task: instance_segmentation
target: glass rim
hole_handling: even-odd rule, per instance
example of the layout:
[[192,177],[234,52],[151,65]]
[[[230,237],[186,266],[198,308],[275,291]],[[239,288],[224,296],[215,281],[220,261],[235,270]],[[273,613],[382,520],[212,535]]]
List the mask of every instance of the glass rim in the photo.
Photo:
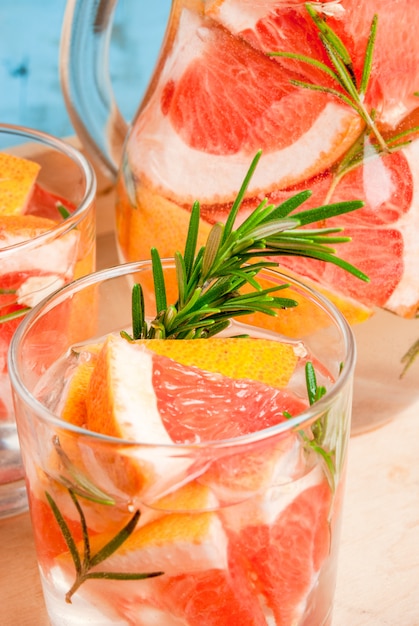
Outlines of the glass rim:
[[[13,335],[8,352],[8,371],[13,390],[42,420],[63,430],[105,443],[113,444],[118,446],[184,450],[208,448],[218,449],[243,446],[278,436],[309,424],[330,408],[333,402],[354,372],[356,359],[356,346],[352,329],[344,316],[334,304],[319,292],[272,266],[261,272],[275,273],[292,286],[296,287],[309,297],[332,318],[343,338],[346,358],[342,372],[328,392],[319,400],[294,417],[262,430],[228,439],[189,443],[147,443],[115,437],[88,430],[64,421],[37,400],[26,387],[19,375],[18,354],[20,343],[36,321],[41,313],[47,312],[66,299],[70,293],[75,293],[100,282],[124,276],[151,267],[151,260],[144,260],[117,265],[97,271],[74,280],[53,292],[27,313]],[[175,267],[174,258],[162,259],[163,266]]]
[[21,242],[6,247],[0,248],[0,257],[4,257],[27,250],[38,247],[44,242],[62,235],[75,227],[84,218],[95,198],[97,186],[96,176],[92,165],[79,149],[62,139],[40,130],[18,125],[0,123],[0,135],[2,134],[24,138],[35,141],[39,145],[45,145],[54,149],[60,152],[72,160],[75,165],[78,166],[84,177],[85,189],[83,196],[73,213],[63,221],[58,223],[52,228],[36,236]]

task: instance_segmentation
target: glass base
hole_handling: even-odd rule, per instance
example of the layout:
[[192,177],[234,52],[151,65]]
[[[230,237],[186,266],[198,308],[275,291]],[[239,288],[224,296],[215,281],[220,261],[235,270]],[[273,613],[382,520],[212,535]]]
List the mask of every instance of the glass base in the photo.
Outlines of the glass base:
[[28,504],[25,480],[23,479],[10,483],[0,485],[0,519],[10,517],[25,512],[28,508]]

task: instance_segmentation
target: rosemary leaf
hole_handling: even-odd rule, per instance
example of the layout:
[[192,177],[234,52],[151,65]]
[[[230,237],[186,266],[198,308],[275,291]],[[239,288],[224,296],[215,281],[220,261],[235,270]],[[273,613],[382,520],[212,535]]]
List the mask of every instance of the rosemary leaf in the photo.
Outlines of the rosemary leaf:
[[322,222],[329,218],[338,216],[361,208],[365,204],[361,201],[353,201],[333,203],[304,211],[301,211],[292,216],[298,220],[298,222],[303,226],[311,223]]
[[291,85],[292,84],[303,88],[321,92],[327,93],[336,97],[352,108],[363,118],[366,116],[364,112],[357,101],[351,100],[348,96],[341,92],[335,89],[321,85],[318,85],[294,79],[290,80]]
[[324,387],[318,387],[314,368],[312,362],[307,362],[306,365],[305,370],[306,386],[308,394],[309,403],[312,405],[324,395],[326,391]]
[[185,305],[186,299],[185,287],[187,283],[187,275],[186,262],[184,258],[179,252],[175,252],[175,256],[176,276],[178,288],[178,295],[179,307],[181,308]]
[[160,256],[156,248],[151,248],[151,255],[153,271],[154,289],[155,296],[156,300],[156,305],[157,315],[161,312],[166,310],[167,306],[166,292],[163,269],[161,261]]
[[133,338],[138,339],[142,337],[145,322],[143,313],[144,311],[144,297],[142,288],[140,284],[135,284],[132,289],[132,293],[131,297],[132,301],[133,321]]
[[202,273],[203,277],[202,282],[204,282],[207,276],[210,272],[217,259],[217,253],[218,253],[223,236],[224,229],[224,225],[221,223],[217,223],[213,225],[213,226],[209,234],[203,257],[202,266]]
[[31,309],[29,307],[25,307],[20,309],[0,316],[0,324],[5,323],[17,318],[22,317]]
[[189,279],[192,271],[194,259],[196,251],[199,230],[200,210],[199,202],[195,201],[193,205],[190,218],[187,237],[185,247],[184,260],[185,272],[187,279]]
[[[339,77],[330,67],[326,65],[322,62],[310,57],[300,54],[281,51],[277,51],[273,52],[269,52],[267,56],[274,57],[287,58],[301,62],[310,65],[314,67],[333,79],[335,82],[339,82]],[[306,86],[310,87],[313,84],[309,83]],[[323,88],[323,86],[316,86],[319,88]]]
[[141,513],[137,510],[132,517],[124,527],[107,543],[94,555],[90,558],[89,565],[90,568],[96,566],[108,558],[125,542],[135,529]]
[[319,30],[322,36],[329,46],[334,49],[345,66],[352,68],[352,61],[349,53],[345,45],[335,32],[330,28],[324,19],[320,18],[315,8],[310,3],[306,3],[305,6],[308,13]]
[[148,573],[136,573],[114,572],[90,572],[84,576],[84,580],[91,579],[121,580],[142,580],[146,579],[153,578],[163,575],[164,571],[159,571]]
[[375,43],[377,32],[377,27],[378,15],[374,15],[371,25],[370,31],[367,44],[363,69],[359,91],[360,96],[362,97],[366,94],[368,86],[372,68],[373,56],[373,51]]
[[90,554],[91,556],[90,547],[90,541],[88,533],[88,529],[85,516],[83,511],[80,505],[75,493],[69,488],[69,493],[72,500],[79,514],[82,531],[84,550],[83,559],[82,570],[84,570],[90,566]]
[[419,338],[409,349],[403,356],[401,360],[402,364],[404,364],[404,367],[400,375],[400,379],[404,377],[408,370],[419,355]]
[[355,102],[359,101],[359,96],[355,82],[353,72],[348,71],[348,65],[343,62],[341,56],[329,42],[327,38],[321,35],[320,36],[323,46],[331,62],[335,68],[339,83],[352,99]]
[[71,478],[71,480],[65,476],[60,476],[62,483],[71,491],[89,500],[107,505],[115,505],[115,500],[95,485],[74,465],[62,448],[58,436],[53,438],[53,444],[56,452],[64,468]]
[[279,220],[273,220],[263,224],[251,231],[251,235],[253,240],[251,244],[259,239],[263,239],[268,238],[272,235],[280,233],[296,227],[300,225],[299,220],[294,218],[289,219],[285,219]]
[[253,159],[234,202],[228,216],[225,226],[223,236],[223,243],[228,236],[229,236],[233,229],[237,216],[240,207],[252,177],[260,159],[263,151],[259,150]]
[[45,494],[49,505],[59,526],[64,539],[66,544],[68,548],[73,561],[77,574],[80,575],[82,571],[82,564],[80,556],[77,547],[70,530],[66,522],[54,500],[50,494],[47,491]]
[[312,192],[310,190],[306,190],[298,193],[286,200],[280,205],[276,206],[270,217],[273,219],[279,219],[287,217],[289,214],[300,206],[312,196]]

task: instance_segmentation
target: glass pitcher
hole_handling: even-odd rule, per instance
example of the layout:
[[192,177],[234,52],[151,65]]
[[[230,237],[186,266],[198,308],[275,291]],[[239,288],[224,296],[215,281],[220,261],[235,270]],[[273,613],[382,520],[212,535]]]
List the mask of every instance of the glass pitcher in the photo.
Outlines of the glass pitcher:
[[[250,183],[238,219],[243,220],[264,196],[275,205],[304,189],[312,190],[305,208],[351,199],[362,199],[366,206],[354,213],[330,219],[330,227],[341,226],[352,240],[339,246],[339,254],[370,276],[370,284],[363,283],[339,268],[319,260],[281,256],[280,264],[319,286],[341,308],[350,322],[365,321],[377,308],[397,314],[390,318],[413,318],[418,315],[419,291],[419,191],[419,36],[419,14],[416,0],[336,0],[304,2],[295,0],[173,0],[163,44],[149,86],[130,125],[121,117],[109,78],[107,57],[115,0],[68,0],[63,28],[61,54],[62,85],[71,120],[87,151],[117,183],[116,234],[120,261],[131,261],[148,258],[153,245],[166,257],[183,248],[192,202],[200,200],[202,242],[213,224],[228,212],[255,152],[262,149],[262,158]],[[395,352],[391,351],[393,385],[399,384],[399,360],[419,333],[416,321],[399,336]],[[387,320],[379,343],[388,342]],[[398,405],[407,398],[404,391]]]

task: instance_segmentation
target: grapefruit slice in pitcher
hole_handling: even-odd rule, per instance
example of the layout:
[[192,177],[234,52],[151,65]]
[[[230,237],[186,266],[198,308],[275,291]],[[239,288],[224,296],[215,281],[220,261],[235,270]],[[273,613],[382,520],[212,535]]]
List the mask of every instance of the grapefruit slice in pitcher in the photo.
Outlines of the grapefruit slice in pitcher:
[[[393,0],[346,0],[342,2],[315,0],[309,4],[328,25],[342,40],[352,61],[354,73],[359,83],[362,74],[367,43],[374,15],[378,16],[376,37],[373,50],[373,66],[370,85],[367,94],[367,104],[376,110],[379,124],[394,127],[410,112],[419,105],[414,94],[418,89],[417,62],[419,55],[419,43],[416,34],[419,27],[419,16],[415,2],[400,3]],[[303,55],[330,66],[330,61],[318,35],[318,30],[310,17],[304,2],[297,1],[284,3],[273,0],[254,6],[255,3],[238,0],[213,0],[206,5],[206,13],[232,33],[266,54],[278,51]],[[302,79],[314,83],[330,86],[327,77],[314,66],[286,58],[277,58],[278,62],[285,68],[299,73]]]
[[[297,190],[311,188],[317,204],[323,204],[326,198],[331,169],[354,142],[362,130],[362,123],[353,109],[332,96],[291,86],[290,78],[303,77],[301,68],[267,57],[265,52],[274,48],[281,33],[287,33],[283,46],[305,46],[300,52],[326,61],[316,30],[302,3],[257,5],[227,0],[208,4],[207,12],[211,19],[202,21],[197,15],[184,11],[168,63],[160,75],[157,89],[139,117],[128,149],[131,165],[142,181],[140,189],[149,185],[156,194],[179,203],[182,216],[197,198],[201,202],[203,227],[224,216],[254,152],[262,147],[263,155],[249,187],[247,200],[251,209],[264,194],[272,201],[284,199]],[[366,320],[377,305],[406,317],[414,317],[418,304],[418,251],[414,238],[417,232],[419,200],[416,196],[415,165],[417,148],[413,145],[403,151],[406,158],[406,184],[395,181],[389,202],[393,204],[396,192],[401,205],[400,219],[394,220],[389,213],[388,202],[381,202],[369,211],[374,221],[358,223],[356,213],[330,223],[347,227],[345,234],[353,238],[352,242],[339,247],[339,254],[369,275],[371,284],[364,284],[333,265],[295,257],[284,261],[284,265],[315,285],[337,304],[351,323]],[[351,23],[344,15],[356,13],[353,2],[344,7],[334,2],[320,4],[329,22],[344,39],[351,54],[357,52]],[[371,166],[360,166],[357,180],[350,174],[340,183],[331,201],[361,199],[370,202],[360,176],[369,182]],[[133,215],[128,237],[133,245],[122,244],[130,260],[148,254],[149,244],[142,248],[141,232],[146,216],[139,197],[140,210],[129,212]],[[399,88],[389,83],[389,103],[384,126],[398,122],[412,107],[408,95],[397,115],[390,101]],[[389,7],[379,23],[383,34],[376,41],[377,68],[387,60],[383,38],[390,28],[388,15],[394,15]],[[163,255],[182,248],[184,237],[175,229],[163,238],[171,243],[161,249]],[[366,3],[365,26],[359,33],[364,46],[376,5],[373,1]],[[380,114],[382,110],[382,88],[372,80],[370,98],[376,98]],[[160,241],[159,229],[146,207],[155,241]],[[150,153],[149,168],[135,156]],[[161,133],[163,142],[147,141],[155,132]],[[398,77],[399,73],[383,65],[383,73]],[[223,29],[213,26],[216,19],[231,31],[230,35]],[[275,26],[265,23],[264,10]],[[261,38],[258,43],[250,39],[250,33]],[[301,24],[296,31],[296,13]],[[308,73],[312,67],[300,63]],[[397,42],[389,33],[389,41]],[[173,223],[177,224],[174,208]]]
[[[249,194],[263,193],[302,181],[333,164],[353,143],[363,128],[363,123],[352,109],[325,93],[311,93],[295,89],[290,83],[291,75],[274,61],[228,33],[210,20],[205,20],[185,9],[182,13],[176,38],[154,94],[142,111],[135,125],[127,147],[129,163],[135,174],[158,193],[183,205],[189,205],[197,199],[204,204],[233,201],[252,159],[259,149],[263,150],[260,166],[252,177]],[[311,141],[316,146],[316,150],[306,150]],[[145,161],[142,154],[149,154]]]
[[[344,201],[351,197],[364,198],[365,206],[352,213],[328,220],[327,225],[345,228],[343,234],[351,237],[351,242],[339,245],[339,256],[353,264],[370,277],[370,283],[363,283],[334,265],[302,257],[277,257],[280,263],[302,277],[311,281],[333,299],[341,297],[360,304],[360,312],[362,306],[369,308],[379,306],[404,317],[414,317],[419,307],[419,250],[416,236],[419,231],[419,176],[416,163],[419,157],[419,140],[415,140],[403,150],[367,161],[344,176],[336,186],[331,197],[332,202]],[[323,203],[333,182],[330,172],[307,183],[313,194],[305,206],[309,208]],[[290,192],[281,192],[281,199],[295,192],[295,188]]]

